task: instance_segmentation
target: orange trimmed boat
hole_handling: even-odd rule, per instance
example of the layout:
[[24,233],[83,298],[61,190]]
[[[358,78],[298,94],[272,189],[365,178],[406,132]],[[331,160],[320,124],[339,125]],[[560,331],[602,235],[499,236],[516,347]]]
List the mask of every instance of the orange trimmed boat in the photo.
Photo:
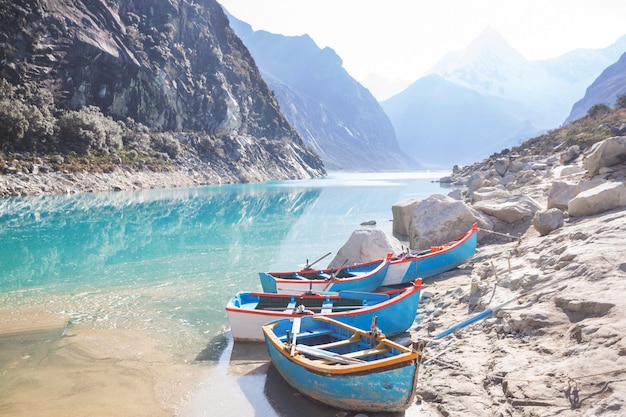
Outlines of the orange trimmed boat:
[[293,319],[283,319],[265,324],[262,328],[271,361],[283,378],[294,388],[306,396],[339,409],[363,412],[396,412],[406,410],[413,402],[415,397],[419,366],[422,355],[422,344],[416,344],[411,348],[400,345],[388,339],[377,329],[375,319],[369,331],[359,329],[323,316],[306,316]]

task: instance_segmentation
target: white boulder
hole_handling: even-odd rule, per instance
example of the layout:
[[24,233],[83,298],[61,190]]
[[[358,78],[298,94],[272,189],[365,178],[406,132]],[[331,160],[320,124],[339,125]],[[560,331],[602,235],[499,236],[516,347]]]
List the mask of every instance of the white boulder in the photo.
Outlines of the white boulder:
[[457,238],[471,228],[474,223],[478,223],[480,227],[491,230],[493,229],[493,223],[488,219],[464,203],[441,194],[437,194],[420,201],[413,209],[411,218],[409,234],[409,242],[411,249],[419,251],[430,248],[431,246],[443,244]]
[[527,220],[533,217],[536,211],[538,211],[541,207],[535,200],[528,196],[522,195],[510,195],[488,200],[479,201],[471,207],[486,214],[494,217],[506,223],[513,224]]
[[569,201],[576,196],[577,188],[577,184],[572,182],[562,181],[554,181],[550,189],[547,200],[547,209],[557,208],[563,210],[567,210]]
[[582,192],[568,202],[568,212],[570,216],[588,216],[600,213],[620,207],[626,207],[626,188],[622,182],[606,182],[600,185]]
[[357,263],[372,261],[386,257],[388,253],[399,254],[402,250],[402,244],[398,239],[388,236],[382,229],[376,228],[369,228],[365,229],[358,229],[353,232],[346,243],[340,248],[337,254],[328,266],[330,268],[339,267],[344,264],[349,265]]
[[555,230],[563,226],[564,222],[564,214],[560,209],[556,208],[552,208],[550,209],[536,212],[532,222],[533,226],[539,233],[542,236],[546,235]]
[[392,205],[392,216],[393,220],[392,229],[393,233],[396,233],[405,236],[409,236],[409,231],[411,215],[413,209],[418,202],[418,200],[414,199],[407,199],[396,203]]
[[601,167],[609,167],[620,163],[626,161],[626,136],[616,136],[594,144],[586,155],[582,166],[588,171],[591,176],[597,175]]

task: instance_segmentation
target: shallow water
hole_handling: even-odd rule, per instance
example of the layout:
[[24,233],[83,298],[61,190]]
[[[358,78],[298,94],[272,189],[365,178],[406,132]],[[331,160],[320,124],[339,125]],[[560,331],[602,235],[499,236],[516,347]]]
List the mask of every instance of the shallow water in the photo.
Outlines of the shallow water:
[[[140,369],[151,361],[159,362],[167,376],[151,373],[152,378],[172,379],[179,386],[177,365],[186,364],[194,377],[203,373],[189,364],[216,363],[220,360],[202,360],[202,354],[217,349],[213,356],[221,357],[229,345],[221,339],[228,327],[224,304],[239,290],[259,290],[258,272],[265,270],[287,270],[331,252],[318,266],[326,266],[361,222],[375,220],[380,228],[391,234],[391,205],[403,199],[418,198],[449,191],[432,182],[446,173],[334,174],[325,179],[197,188],[0,199],[0,332],[8,336],[1,339],[0,370],[0,415],[10,415],[19,409],[26,377],[37,380],[46,394],[53,398],[54,385],[45,386],[36,370],[71,369],[81,366],[80,355],[97,364],[101,372],[120,363],[107,361],[106,348],[124,357],[130,351],[144,350],[135,367]],[[120,373],[112,372],[99,383],[114,389],[113,381]],[[115,349],[126,339],[131,346],[125,351]],[[56,396],[69,396],[73,391],[69,388]],[[40,333],[22,333],[42,328]],[[254,400],[254,407],[262,407],[261,402]],[[105,403],[99,410],[108,410]]]

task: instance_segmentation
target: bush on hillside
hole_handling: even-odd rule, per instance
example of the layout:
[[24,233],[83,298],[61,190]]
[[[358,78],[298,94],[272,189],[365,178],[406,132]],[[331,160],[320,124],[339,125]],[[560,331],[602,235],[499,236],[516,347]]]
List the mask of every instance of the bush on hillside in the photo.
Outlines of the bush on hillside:
[[165,154],[170,158],[174,159],[180,154],[181,150],[181,146],[179,140],[170,132],[160,132],[152,135],[151,142],[152,147],[155,151],[160,152]]
[[4,79],[0,79],[0,150],[12,152],[42,152],[53,151],[56,147],[56,137],[55,132],[56,120],[53,115],[54,105],[53,97],[47,90],[38,88],[33,84],[29,83],[18,87],[12,85]]
[[88,106],[76,111],[69,111],[65,113],[58,119],[59,135],[65,152],[75,152],[80,155],[85,155],[90,152],[94,152],[100,155],[106,155],[119,149],[123,146],[122,135],[123,131],[121,126],[110,117],[103,115],[98,107],[92,106]]
[[626,108],[626,94],[625,94],[618,97],[615,104],[615,109],[622,109]]
[[607,114],[611,112],[611,108],[607,104],[601,103],[593,105],[589,110],[588,109],[587,116],[594,118]]

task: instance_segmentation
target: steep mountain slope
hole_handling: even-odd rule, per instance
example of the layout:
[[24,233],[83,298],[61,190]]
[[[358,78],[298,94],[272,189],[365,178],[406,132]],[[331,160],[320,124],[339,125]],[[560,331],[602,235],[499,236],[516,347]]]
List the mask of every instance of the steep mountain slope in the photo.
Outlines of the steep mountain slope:
[[571,112],[564,123],[570,123],[586,115],[587,111],[595,104],[606,104],[610,106],[614,106],[616,99],[626,93],[626,53],[621,56],[619,60],[604,70],[598,77],[588,88],[584,97],[573,105]]
[[420,166],[399,149],[392,124],[375,98],[343,69],[341,60],[331,48],[320,49],[309,36],[284,36],[262,31],[253,31],[250,25],[229,16],[233,28],[249,49],[269,86],[274,92],[283,112],[307,145],[313,148],[320,156],[328,169],[356,170],[360,171],[416,169]]
[[56,106],[63,111],[95,105],[105,114],[119,120],[130,118],[145,125],[152,131],[184,132],[176,137],[190,144],[200,144],[202,156],[216,163],[226,164],[245,181],[248,169],[260,172],[259,178],[283,178],[324,175],[324,169],[317,155],[306,148],[300,138],[281,113],[278,104],[265,83],[248,51],[231,29],[220,5],[214,0],[166,0],[158,3],[127,0],[112,1],[106,0],[0,0],[2,27],[0,39],[0,76],[16,86],[31,82],[48,88],[54,95]]
[[514,118],[503,109],[514,105],[501,98],[484,95],[446,80],[440,76],[432,74],[418,80],[401,93],[383,102],[382,106],[390,117],[396,129],[398,140],[403,148],[412,151],[411,155],[428,167],[435,168],[449,167],[453,164],[468,164],[483,156],[517,144],[537,129],[524,120]]

